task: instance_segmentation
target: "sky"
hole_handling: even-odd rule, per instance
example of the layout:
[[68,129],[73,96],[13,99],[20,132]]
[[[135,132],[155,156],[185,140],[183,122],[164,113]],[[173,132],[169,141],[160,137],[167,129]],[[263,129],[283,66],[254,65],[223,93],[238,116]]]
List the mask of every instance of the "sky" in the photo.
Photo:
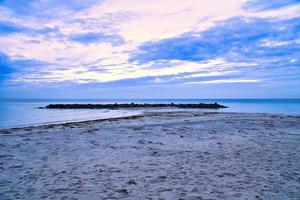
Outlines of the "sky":
[[147,98],[300,98],[300,0],[172,0],[4,0],[0,0],[0,98]]

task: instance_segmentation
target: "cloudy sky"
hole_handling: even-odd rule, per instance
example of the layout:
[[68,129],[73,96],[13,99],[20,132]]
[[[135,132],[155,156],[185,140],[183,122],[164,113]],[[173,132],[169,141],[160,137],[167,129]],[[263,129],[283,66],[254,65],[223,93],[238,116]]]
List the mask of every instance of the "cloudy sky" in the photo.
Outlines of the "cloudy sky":
[[294,0],[144,0],[0,0],[0,97],[23,98],[300,98],[300,0]]

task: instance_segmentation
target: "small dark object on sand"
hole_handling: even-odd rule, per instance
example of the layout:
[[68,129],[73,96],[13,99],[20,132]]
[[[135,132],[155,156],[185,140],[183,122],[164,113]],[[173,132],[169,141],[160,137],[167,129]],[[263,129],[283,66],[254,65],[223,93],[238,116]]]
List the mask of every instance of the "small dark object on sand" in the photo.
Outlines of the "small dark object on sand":
[[137,183],[132,179],[127,182],[129,185],[137,185]]
[[122,189],[118,190],[119,193],[128,194],[129,193],[127,189]]
[[166,107],[187,108],[199,108],[212,109],[223,108],[227,108],[227,107],[217,103],[200,103],[188,104],[162,103],[151,104],[145,103],[144,104],[128,103],[119,104],[115,103],[116,104],[50,104],[45,107],[41,107],[39,108],[54,109],[111,109],[132,108],[159,108]]

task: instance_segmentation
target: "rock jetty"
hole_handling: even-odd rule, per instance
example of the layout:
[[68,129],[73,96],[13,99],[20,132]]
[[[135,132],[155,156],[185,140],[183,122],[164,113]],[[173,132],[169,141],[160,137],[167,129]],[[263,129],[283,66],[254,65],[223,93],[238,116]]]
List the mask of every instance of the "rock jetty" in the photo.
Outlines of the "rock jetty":
[[164,107],[185,108],[199,108],[210,109],[227,108],[226,106],[216,103],[203,103],[189,104],[161,103],[150,104],[148,103],[141,104],[139,103],[123,103],[119,104],[115,103],[116,104],[50,104],[45,107],[41,107],[39,108],[52,109],[112,109],[133,108],[160,108]]

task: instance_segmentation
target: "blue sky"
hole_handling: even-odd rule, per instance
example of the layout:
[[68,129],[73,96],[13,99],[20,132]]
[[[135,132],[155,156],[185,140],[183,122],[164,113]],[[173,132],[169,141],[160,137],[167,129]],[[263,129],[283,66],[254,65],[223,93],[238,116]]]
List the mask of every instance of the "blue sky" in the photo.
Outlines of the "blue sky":
[[228,0],[225,5],[223,0],[167,0],[161,1],[149,0],[71,0],[61,1],[55,0],[0,0],[0,97],[13,98],[300,98],[300,0]]

